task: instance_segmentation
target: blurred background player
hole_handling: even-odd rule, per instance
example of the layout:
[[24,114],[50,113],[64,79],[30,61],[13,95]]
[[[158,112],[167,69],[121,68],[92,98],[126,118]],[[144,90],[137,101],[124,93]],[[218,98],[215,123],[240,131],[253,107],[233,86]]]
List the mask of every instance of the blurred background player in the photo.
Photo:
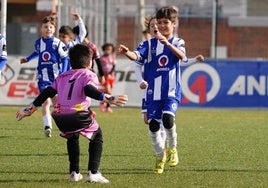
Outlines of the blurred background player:
[[[98,74],[100,81],[101,84],[105,83],[104,82],[104,76],[103,71],[101,66],[100,57],[100,53],[97,46],[92,42],[88,40],[88,31],[87,27],[85,27],[86,29],[86,35],[84,39],[83,44],[87,45],[92,51],[93,53],[92,59],[93,61],[92,67],[91,68],[93,72],[94,70],[94,61],[97,64]],[[80,29],[79,26],[77,26],[73,28],[73,33],[77,35],[78,37],[80,33]]]
[[[114,73],[116,61],[115,48],[113,44],[111,43],[105,43],[102,47],[103,54],[100,58],[101,65],[105,80],[103,84],[105,92],[109,94],[111,94],[115,79],[115,71]],[[104,112],[112,112],[112,110],[109,103],[104,104],[104,103],[101,102],[100,105],[100,110]]]
[[[37,57],[38,57],[37,73],[38,75],[38,86],[40,93],[45,89],[52,84],[55,79],[60,73],[65,72],[68,68],[68,55],[67,50],[64,44],[57,38],[54,35],[56,27],[56,21],[54,17],[48,16],[43,19],[40,30],[42,37],[36,40],[34,45],[35,49],[33,53],[29,56],[25,58],[21,58],[20,61],[21,64],[26,63]],[[51,130],[52,132],[52,122],[50,112],[50,107],[51,103],[50,99],[47,99],[42,106],[43,123],[44,131],[46,137],[51,137],[52,135]]]
[[[68,25],[62,26],[61,27],[59,30],[59,38],[65,45],[67,50],[68,50],[72,47],[77,44],[79,44],[83,42],[87,32],[83,21],[79,14],[75,13],[72,13],[73,19],[78,22],[79,31],[80,30],[82,32],[79,32],[79,35],[74,34],[72,28],[69,26]],[[70,63],[67,69],[68,71],[70,68]]]
[[[154,37],[150,40],[142,42],[134,52],[129,50],[126,46],[120,44],[119,51],[120,53],[126,55],[129,59],[133,60],[142,65],[147,64],[145,68],[145,74],[144,78],[147,79],[145,85],[147,89],[145,101],[147,106],[147,117],[149,124],[149,134],[151,138],[153,147],[156,154],[155,173],[161,174],[164,170],[165,163],[168,162],[169,166],[173,167],[177,165],[179,161],[177,149],[177,137],[176,126],[174,121],[175,117],[181,97],[180,74],[180,64],[188,64],[189,62],[185,54],[185,44],[184,40],[173,36],[175,26],[177,21],[178,13],[174,8],[169,6],[170,7],[163,7],[156,12],[157,25],[157,29],[154,30]],[[168,142],[167,143],[167,151],[166,151],[162,141],[160,127],[161,120],[165,129]]]
[[83,42],[86,36],[87,32],[83,21],[79,14],[75,13],[72,14],[74,20],[78,22],[79,34],[80,35],[75,35],[77,34],[73,33],[73,29],[69,26],[61,26],[61,28],[59,30],[59,39],[65,44],[67,49],[69,49],[74,46],[74,45],[79,44]]
[[0,34],[0,81],[2,76],[2,71],[4,68],[7,62],[7,51],[6,40],[2,34]]
[[70,167],[69,165],[70,181],[80,181],[83,177],[80,172],[79,163],[80,150],[79,145],[79,135],[86,137],[89,141],[89,146],[88,150],[89,154],[87,180],[88,182],[101,183],[110,183],[99,171],[99,166],[103,148],[103,139],[102,132],[100,127],[94,118],[92,118],[90,109],[91,103],[91,98],[102,101],[105,101],[117,105],[122,105],[126,103],[127,99],[126,95],[113,96],[101,92],[96,88],[98,85],[98,80],[97,75],[90,70],[92,62],[92,54],[89,48],[85,45],[77,44],[69,50],[70,61],[72,69],[57,77],[53,84],[45,89],[33,102],[30,106],[17,112],[17,119],[20,120],[25,117],[31,115],[48,98],[52,98],[57,95],[52,116],[61,132],[61,136],[67,139],[67,149],[69,157]]

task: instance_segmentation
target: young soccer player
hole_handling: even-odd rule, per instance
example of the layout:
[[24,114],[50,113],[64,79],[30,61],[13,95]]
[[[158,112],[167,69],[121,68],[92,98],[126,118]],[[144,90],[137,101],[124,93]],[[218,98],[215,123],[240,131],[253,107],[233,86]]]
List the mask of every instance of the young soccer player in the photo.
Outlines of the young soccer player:
[[[142,100],[142,110],[144,121],[147,125],[148,124],[147,115],[147,111],[145,102],[146,90],[148,84],[146,80],[146,78],[143,78],[142,71],[142,67],[144,64],[144,72],[146,72],[147,60],[148,59],[143,59],[139,61],[141,62],[136,62],[135,67],[135,71],[138,83],[139,83],[140,89],[143,89],[144,91],[144,97]],[[155,30],[157,30],[157,21],[155,16],[147,16],[145,19],[144,23],[146,30],[142,32],[145,33],[149,33],[145,36],[147,37],[146,40],[149,40],[155,36]],[[204,61],[204,59],[203,55],[198,55],[194,58],[189,58],[187,63],[186,61],[183,65],[182,63],[181,66],[188,66],[201,61]],[[143,74],[146,76],[146,73]]]
[[87,32],[83,21],[79,14],[75,13],[72,14],[74,20],[78,22],[78,26],[80,33],[79,31],[79,35],[77,35],[75,34],[70,26],[61,26],[61,28],[59,30],[59,39],[65,44],[67,49],[71,48],[72,47],[77,44],[79,44],[83,42],[86,36]]
[[70,167],[69,165],[70,179],[72,181],[80,181],[82,178],[79,167],[79,157],[80,153],[79,144],[79,134],[89,139],[89,146],[88,150],[89,154],[88,171],[86,180],[89,182],[104,183],[109,183],[109,180],[102,176],[99,170],[100,161],[102,152],[103,141],[101,128],[92,116],[90,108],[91,102],[90,98],[111,103],[119,106],[125,104],[127,100],[127,95],[111,96],[111,95],[99,92],[96,87],[98,84],[98,79],[95,73],[93,73],[90,69],[92,62],[92,54],[90,50],[87,46],[81,44],[77,44],[69,50],[70,64],[71,62],[72,69],[58,76],[51,86],[47,87],[33,102],[29,107],[22,109],[17,112],[17,119],[20,120],[25,117],[30,115],[48,98],[52,98],[57,95],[52,116],[57,126],[61,132],[61,136],[67,139],[67,149],[69,157]]
[[[104,74],[105,80],[103,85],[106,93],[111,94],[114,83],[115,77],[115,71],[114,73],[116,60],[115,52],[115,48],[113,44],[111,43],[106,43],[102,46],[103,54],[100,58],[101,66]],[[104,103],[100,103],[100,110],[104,112],[109,112],[109,113],[113,112],[111,108],[109,103],[106,103],[106,107]]]
[[4,68],[7,62],[7,53],[6,40],[2,34],[0,34],[0,81],[2,76],[2,71]]
[[[173,37],[173,32],[177,22],[178,13],[173,7],[163,7],[156,13],[157,27],[154,31],[155,38],[142,42],[134,52],[129,50],[126,46],[120,44],[119,51],[120,53],[125,55],[130,59],[142,63],[146,62],[145,69],[145,88],[147,88],[146,92],[147,116],[149,124],[149,132],[156,155],[156,159],[155,172],[159,174],[163,173],[166,161],[172,167],[176,166],[179,162],[177,150],[177,139],[176,126],[174,121],[176,112],[181,98],[180,71],[180,65],[185,64],[192,64],[188,60],[185,54],[185,43],[183,39],[175,37]],[[167,135],[167,151],[165,150],[161,138],[160,125],[161,119]]]
[[[86,26],[86,35],[84,39],[83,44],[87,45],[92,51],[93,53],[92,59],[93,57],[93,62],[96,62],[98,71],[99,78],[102,85],[104,82],[104,75],[101,65],[100,58],[100,54],[97,46],[92,42],[88,40],[87,35],[88,37],[88,31]],[[73,28],[73,33],[77,35],[81,34],[80,33],[80,28],[77,26]],[[94,67],[94,63],[93,63],[91,68],[93,72]]]
[[[41,29],[40,29],[42,37],[35,41],[35,51],[29,56],[25,58],[20,58],[20,63],[26,63],[37,57],[38,57],[37,74],[38,72],[38,86],[40,93],[46,88],[52,84],[52,83],[59,74],[66,71],[68,68],[68,55],[67,50],[64,44],[57,38],[54,35],[56,27],[56,21],[54,17],[49,16],[44,18],[41,25]],[[44,103],[42,107],[44,132],[46,137],[52,137],[52,122],[50,114],[50,106],[51,102],[49,98]]]

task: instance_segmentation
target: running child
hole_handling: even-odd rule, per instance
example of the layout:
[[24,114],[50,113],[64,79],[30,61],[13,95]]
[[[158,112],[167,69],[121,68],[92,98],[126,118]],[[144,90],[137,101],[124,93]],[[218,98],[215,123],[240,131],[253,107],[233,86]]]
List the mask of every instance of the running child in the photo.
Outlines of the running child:
[[88,150],[89,154],[88,171],[86,181],[100,183],[110,183],[99,171],[100,160],[101,158],[103,146],[103,138],[101,128],[93,117],[90,109],[91,103],[91,98],[96,100],[108,102],[119,106],[125,104],[127,100],[127,96],[125,95],[112,96],[101,92],[96,88],[98,84],[98,76],[90,70],[92,62],[92,54],[90,50],[87,46],[81,44],[77,44],[69,50],[70,61],[72,69],[58,76],[51,86],[47,87],[33,102],[30,106],[20,110],[17,113],[17,119],[20,120],[25,117],[29,116],[36,111],[39,106],[49,98],[52,98],[57,95],[52,116],[57,126],[61,132],[61,136],[67,139],[67,148],[70,164],[69,168],[70,176],[70,181],[80,181],[83,177],[80,172],[79,163],[79,157],[80,153],[79,144],[79,135],[86,137],[89,141],[89,146]]
[[[173,32],[177,21],[178,13],[173,7],[163,7],[156,12],[157,28],[154,32],[155,37],[150,40],[142,42],[134,52],[129,50],[126,46],[120,44],[119,51],[120,53],[125,55],[130,59],[137,62],[147,62],[146,69],[144,78],[146,79],[147,85],[146,101],[147,105],[147,117],[149,124],[149,134],[151,138],[156,155],[156,163],[154,171],[159,174],[163,173],[165,164],[168,161],[169,166],[173,167],[177,165],[179,161],[177,150],[177,137],[175,121],[175,117],[181,98],[180,66],[182,64],[187,64],[188,60],[185,54],[185,44],[184,40],[173,36]],[[161,120],[165,129],[167,138],[167,152],[165,149],[161,140],[160,124]]]
[[[54,35],[56,27],[56,21],[54,17],[46,16],[42,21],[40,32],[41,32],[42,37],[36,40],[34,45],[35,49],[33,53],[25,58],[21,58],[20,61],[21,64],[26,63],[37,57],[38,57],[37,73],[38,75],[38,86],[40,93],[49,86],[50,86],[58,75],[67,70],[69,66],[67,49],[64,44],[57,38]],[[50,112],[50,107],[51,103],[50,99],[47,99],[42,106],[43,124],[44,132],[46,137],[52,137],[52,122]]]
[[4,68],[7,62],[7,51],[6,40],[2,34],[0,34],[0,81],[2,76],[2,71]]
[[[106,93],[111,94],[115,79],[115,71],[114,73],[116,60],[115,52],[115,48],[113,44],[111,43],[106,43],[102,46],[103,54],[100,58],[101,65],[103,72],[105,80],[103,85]],[[109,103],[103,104],[105,103],[100,103],[100,110],[104,112],[113,112],[111,108]]]
[[[142,110],[144,122],[146,124],[148,124],[147,115],[147,111],[145,102],[146,94],[146,89],[148,85],[147,80],[146,78],[143,78],[142,71],[142,67],[144,68],[144,72],[146,72],[147,59],[143,59],[142,62],[136,62],[135,65],[135,72],[140,89],[144,90],[144,96],[142,100]],[[155,16],[147,16],[144,21],[144,23],[146,30],[142,32],[145,33],[147,33],[146,38],[147,36],[146,40],[149,40],[155,36],[155,30],[157,30],[157,21]],[[203,55],[197,55],[196,57],[188,59],[188,62],[186,62],[183,64],[180,65],[182,66],[188,66],[204,60],[204,59]],[[146,76],[146,73],[143,74]]]

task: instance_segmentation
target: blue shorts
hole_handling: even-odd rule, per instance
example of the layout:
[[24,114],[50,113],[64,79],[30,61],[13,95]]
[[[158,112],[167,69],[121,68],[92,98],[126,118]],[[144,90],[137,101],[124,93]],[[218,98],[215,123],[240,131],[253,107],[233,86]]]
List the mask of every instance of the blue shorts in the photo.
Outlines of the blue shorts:
[[175,116],[176,113],[178,108],[179,102],[178,100],[174,99],[166,99],[164,100],[149,102],[147,108],[147,117],[150,121],[150,119],[161,120],[162,118],[162,114],[165,113],[170,114],[174,116]]
[[38,88],[40,93],[47,88],[47,87],[52,85],[52,83],[51,82],[47,82],[41,81],[43,82],[39,81],[38,82]]
[[142,102],[141,112],[147,112],[147,105],[148,105],[144,98],[143,97]]

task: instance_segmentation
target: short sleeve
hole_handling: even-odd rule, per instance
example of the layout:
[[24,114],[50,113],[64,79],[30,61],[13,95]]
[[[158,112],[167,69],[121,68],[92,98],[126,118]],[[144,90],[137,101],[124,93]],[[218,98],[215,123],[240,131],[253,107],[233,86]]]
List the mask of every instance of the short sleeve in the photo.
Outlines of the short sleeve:
[[7,59],[7,52],[6,41],[4,37],[0,40],[1,52],[1,54],[0,55],[1,59]]
[[68,50],[64,43],[63,42],[59,42],[58,52],[60,57],[60,58],[64,58],[68,56]]
[[143,41],[145,42],[140,43],[136,50],[134,51],[137,55],[138,57],[136,61],[136,63],[141,64],[145,63],[144,62],[148,57],[148,50],[149,48],[148,41]]
[[183,39],[179,38],[175,38],[173,42],[173,45],[176,47],[186,55],[185,42]]

